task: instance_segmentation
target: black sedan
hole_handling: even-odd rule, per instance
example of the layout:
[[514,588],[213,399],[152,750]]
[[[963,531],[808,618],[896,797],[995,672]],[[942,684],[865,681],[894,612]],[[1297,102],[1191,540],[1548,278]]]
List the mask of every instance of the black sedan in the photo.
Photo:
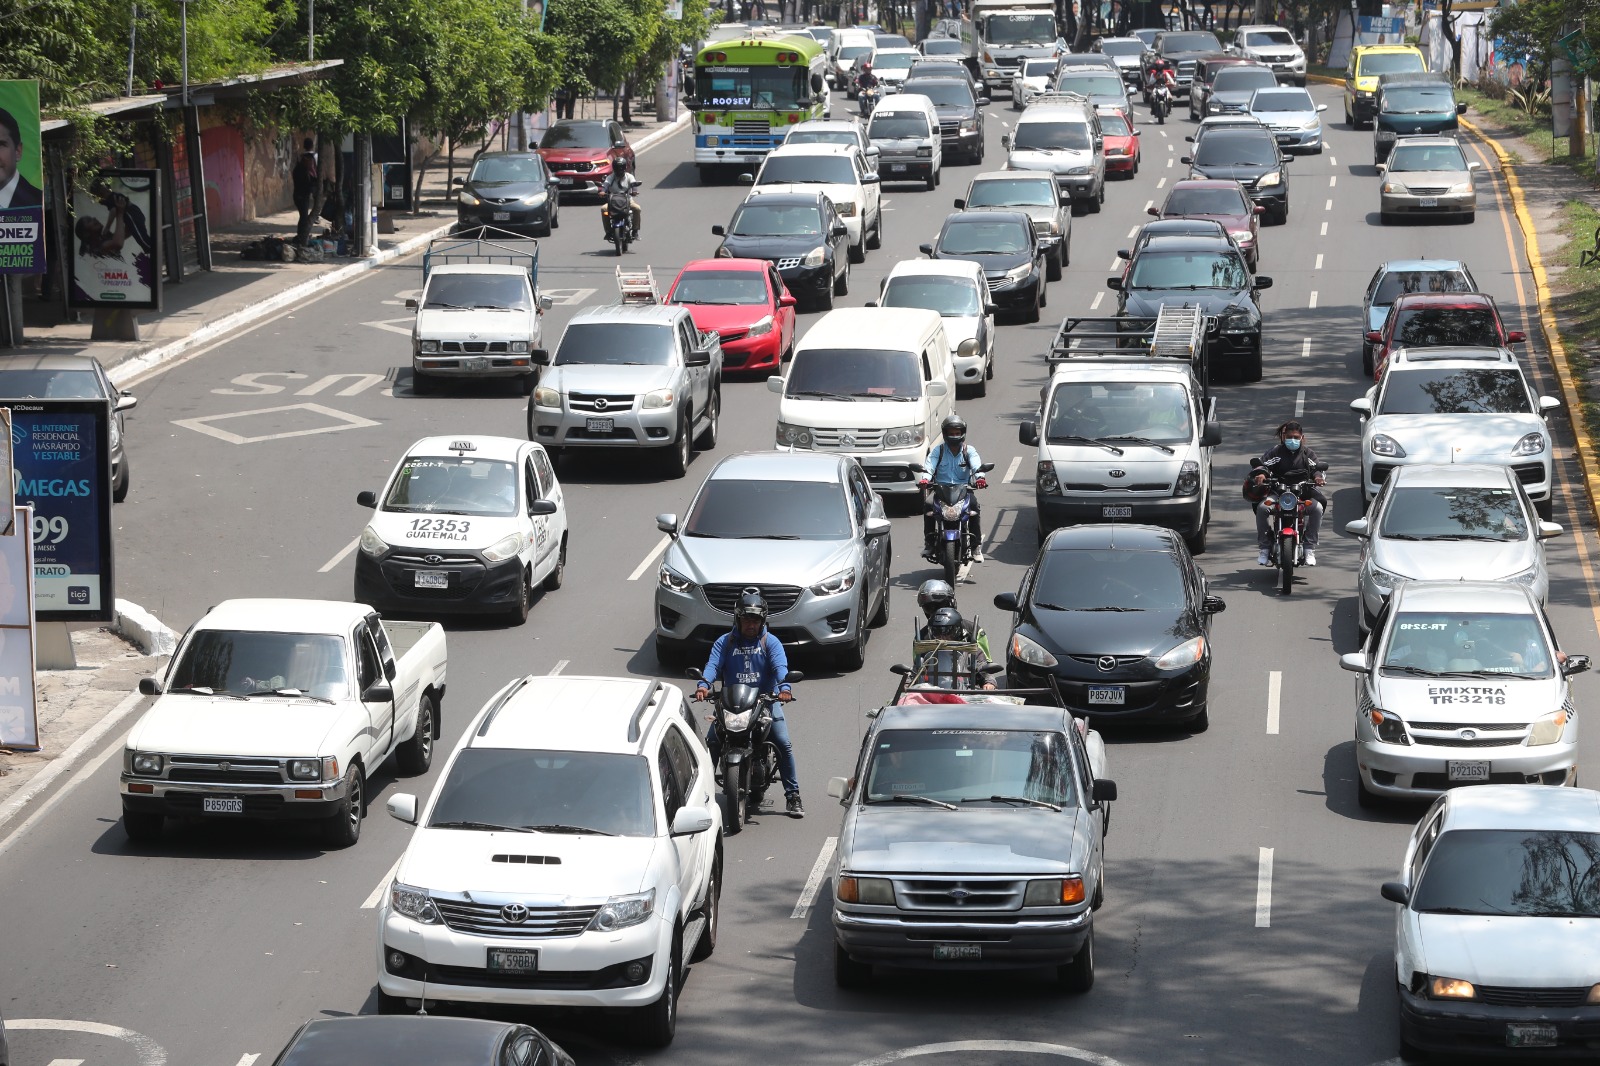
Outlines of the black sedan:
[[1252,275],[1241,249],[1227,236],[1168,236],[1151,238],[1135,250],[1125,276],[1107,278],[1107,288],[1119,291],[1119,314],[1155,318],[1163,304],[1199,306],[1208,320],[1207,356],[1214,373],[1226,367],[1246,381],[1259,381],[1262,374],[1261,332],[1263,323],[1256,293],[1273,285],[1270,277]]
[[847,228],[825,193],[753,193],[740,204],[729,226],[713,225],[712,234],[723,238],[715,256],[769,260],[777,267],[786,288],[812,310],[831,310],[834,296],[847,294],[850,272]]
[[404,1016],[366,1016],[315,1019],[300,1028],[274,1062],[274,1066],[348,1066],[359,1063],[382,1063],[386,1066],[436,1066],[444,1063],[461,1066],[571,1066],[574,1061],[562,1048],[529,1026],[514,1023],[430,1015]]
[[1046,256],[1029,216],[1021,211],[978,211],[957,212],[948,216],[936,243],[920,245],[920,250],[931,258],[975,261],[984,271],[991,291],[991,297],[998,309],[1018,313],[1026,323],[1039,322],[1040,308],[1046,305]]
[[1286,223],[1289,211],[1289,180],[1287,172],[1288,158],[1281,152],[1274,134],[1263,126],[1218,129],[1200,138],[1194,149],[1194,155],[1182,157],[1181,162],[1190,166],[1189,178],[1207,178],[1239,181],[1255,203],[1265,206],[1268,219],[1279,224]]
[[559,223],[559,184],[536,152],[486,152],[477,158],[465,179],[455,179],[459,187],[457,230],[463,230],[484,226],[547,237]]
[[1205,579],[1177,532],[1152,526],[1120,524],[1089,524],[1056,529],[1045,541],[1036,560],[1024,576],[1020,592],[995,596],[995,606],[1015,612],[1006,663],[1011,687],[1045,687],[1052,676],[1066,705],[1076,714],[1102,720],[1182,723],[1194,733],[1208,728],[1207,699],[1211,660],[1209,640],[1211,616],[1225,609],[1222,599],[1207,594]]

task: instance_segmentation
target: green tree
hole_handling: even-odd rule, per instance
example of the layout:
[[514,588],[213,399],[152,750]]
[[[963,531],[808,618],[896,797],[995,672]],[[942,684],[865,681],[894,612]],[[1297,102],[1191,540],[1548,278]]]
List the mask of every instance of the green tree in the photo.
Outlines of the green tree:
[[561,40],[566,60],[563,69],[567,81],[581,92],[616,89],[633,70],[648,42],[642,39],[642,29],[634,5],[627,0],[553,0],[549,5],[545,28]]

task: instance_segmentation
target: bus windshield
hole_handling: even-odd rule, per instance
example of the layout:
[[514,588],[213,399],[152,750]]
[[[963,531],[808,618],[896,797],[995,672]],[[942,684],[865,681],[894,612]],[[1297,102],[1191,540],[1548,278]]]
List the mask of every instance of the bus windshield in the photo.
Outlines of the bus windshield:
[[986,42],[997,45],[1049,44],[1056,38],[1057,32],[1054,15],[1050,13],[1011,13],[991,15],[983,20],[983,34]]
[[697,107],[712,109],[748,109],[779,110],[800,106],[800,101],[808,99],[806,67],[724,66],[699,68],[695,84]]

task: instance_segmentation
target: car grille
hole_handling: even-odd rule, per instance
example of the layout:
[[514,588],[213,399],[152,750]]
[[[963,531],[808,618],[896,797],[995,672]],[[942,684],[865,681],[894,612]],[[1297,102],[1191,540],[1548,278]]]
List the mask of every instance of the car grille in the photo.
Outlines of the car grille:
[[1021,62],[1021,57],[1017,56],[1002,56],[995,59],[995,65],[999,68],[1014,68],[1019,66]]
[[449,555],[441,553],[420,554],[408,553],[393,553],[385,561],[407,565],[434,568],[472,565],[480,562],[476,557],[468,555]]
[[776,260],[776,266],[778,270],[792,269],[800,267],[803,261],[803,257],[789,257]]
[[[1106,656],[1105,658],[1115,659],[1115,667],[1124,667],[1141,663],[1145,661],[1148,656],[1135,655],[1133,656]],[[1101,656],[1091,655],[1071,655],[1068,657],[1079,663],[1098,667]]]
[[509,345],[504,341],[491,342],[479,341],[442,341],[440,347],[442,353],[506,353]]
[[445,923],[454,931],[472,935],[506,938],[541,938],[575,936],[583,932],[599,910],[598,906],[568,908],[531,906],[525,908],[526,918],[518,923],[508,922],[504,914],[504,905],[496,903],[483,903],[433,897],[433,901]]
[[1177,78],[1181,81],[1192,80],[1196,65],[1195,60],[1184,60],[1177,63]]
[[588,161],[577,161],[573,162],[564,162],[552,164],[552,169],[559,171],[581,173],[591,172],[595,168],[595,164]]
[[946,911],[954,909],[1016,910],[1021,907],[1026,885],[1024,880],[896,879],[895,884],[897,900],[901,909]]
[[1483,731],[1513,731],[1520,732],[1527,729],[1526,723],[1453,723],[1432,722],[1428,723],[1413,724],[1412,728],[1443,732],[1467,729],[1473,729]]
[[1536,484],[1544,481],[1546,477],[1543,465],[1539,463],[1531,463],[1527,464],[1515,464],[1512,468],[1521,484]]
[[1064,490],[1070,492],[1152,492],[1169,493],[1172,488],[1171,483],[1135,483],[1127,485],[1106,485],[1095,483],[1080,483],[1068,482],[1063,485]]
[[770,121],[766,119],[736,119],[734,125],[734,134],[739,135],[762,135],[771,133]]
[[1530,776],[1514,772],[1491,772],[1488,781],[1473,782],[1471,786],[1449,781],[1446,774],[1441,772],[1424,772],[1412,774],[1412,788],[1417,790],[1440,791],[1458,787],[1472,787],[1477,784],[1522,784],[1539,781],[1537,775]]
[[844,449],[853,451],[874,450],[882,450],[884,431],[880,429],[812,429],[813,449]]
[[1239,104],[1222,102],[1218,102],[1214,104],[1213,111],[1218,114],[1234,114],[1243,113],[1245,109],[1243,105]]
[[[277,785],[284,783],[284,777],[277,759],[238,759],[220,760],[208,757],[173,756],[165,779],[175,782]],[[228,768],[223,770],[220,764],[225,761]]]
[[1466,739],[1458,736],[1433,736],[1420,732],[1414,733],[1416,744],[1422,746],[1457,748],[1478,748],[1520,746],[1523,738],[1521,734]]
[[1435,196],[1444,194],[1449,191],[1449,187],[1428,187],[1408,186],[1409,191],[1414,195],[1423,196]]
[[718,331],[721,342],[728,342],[744,338],[749,332],[748,328],[732,328]]
[[753,587],[759,589],[768,606],[770,616],[782,614],[793,608],[803,590],[799,586],[756,584],[709,584],[702,587],[706,601],[712,608],[722,613],[731,615],[739,597],[746,588]]
[[958,138],[960,133],[960,120],[949,121],[941,120],[940,125],[940,131],[942,139]]
[[1489,1005],[1552,1008],[1573,1008],[1585,1005],[1590,990],[1589,986],[1558,988],[1538,988],[1491,986],[1476,985],[1478,1001]]
[[628,411],[632,409],[636,397],[632,394],[596,394],[575,392],[568,395],[568,405],[571,410],[603,412],[618,411]]

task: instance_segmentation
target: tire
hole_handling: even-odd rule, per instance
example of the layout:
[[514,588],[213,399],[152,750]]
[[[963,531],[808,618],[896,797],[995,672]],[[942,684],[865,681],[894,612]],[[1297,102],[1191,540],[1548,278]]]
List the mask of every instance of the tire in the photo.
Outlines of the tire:
[[723,830],[724,836],[737,835],[742,829],[742,819],[739,815],[739,811],[735,797],[731,795],[725,789],[716,795],[717,802],[723,816]]
[[1191,555],[1197,556],[1205,553],[1207,545],[1208,523],[1203,523],[1196,533],[1184,538]]
[[937,188],[939,183],[937,172],[934,168],[930,168],[930,172],[925,184],[925,190],[931,191]]
[[1475,218],[1475,211],[1471,211],[1464,213],[1461,217],[1462,224],[1470,224],[1474,222]]
[[411,379],[411,390],[413,395],[418,396],[431,395],[436,391],[432,378],[421,372],[413,369]]
[[873,628],[882,628],[888,624],[890,616],[890,584],[886,581],[884,586],[883,595],[878,609],[873,615],[869,625]]
[[1536,501],[1534,505],[1537,513],[1542,520],[1549,521],[1553,520],[1553,510],[1554,508],[1553,499],[1549,499],[1542,501]]
[[1023,322],[1030,324],[1039,322],[1041,317],[1040,310],[1042,303],[1040,296],[1036,294],[1036,300],[1030,309],[1024,313]]
[[378,1015],[404,1015],[417,1013],[406,1006],[404,998],[390,995],[379,989],[377,995]]
[[1058,246],[1057,253],[1046,256],[1046,276],[1048,281],[1057,281],[1062,278],[1063,270],[1063,258]]
[[399,746],[396,753],[396,760],[399,771],[406,776],[419,776],[427,772],[431,765],[437,722],[437,715],[432,694],[424,693],[419,700],[416,726],[412,737]]
[[1043,308],[1048,305],[1048,289],[1046,283],[1041,283],[1039,287],[1039,307]]
[[1370,379],[1373,375],[1375,370],[1374,361],[1374,350],[1369,342],[1363,341],[1361,361],[1363,376]]
[[1262,380],[1263,372],[1263,358],[1259,339],[1255,350],[1246,360],[1241,371],[1241,375],[1244,381],[1251,382],[1258,382]]
[[1058,981],[1065,991],[1080,994],[1091,991],[1094,981],[1093,930],[1092,926],[1090,932],[1078,954],[1067,964],[1057,968]]
[[651,1005],[634,1009],[632,1030],[637,1043],[646,1047],[665,1048],[671,1044],[675,1035],[678,1010],[677,999],[681,977],[679,960],[681,956],[681,930],[675,930],[669,946],[670,957],[666,960],[668,971],[661,996]]
[[690,956],[691,963],[698,963],[712,956],[716,946],[720,911],[721,871],[721,857],[719,853],[714,860],[713,870],[703,910],[707,923]]
[[[866,255],[866,236],[864,232],[862,239],[859,245],[855,245],[849,246],[848,253],[848,260],[852,263],[861,263],[865,261]],[[863,218],[863,227],[865,222]]]
[[692,426],[688,413],[684,412],[680,418],[680,428],[677,438],[665,458],[665,466],[668,476],[673,479],[680,479],[686,475],[690,463],[692,450]]
[[987,395],[987,377],[980,377],[978,383],[970,387],[969,392],[970,397],[975,398],[981,398]]
[[124,808],[122,816],[124,831],[129,841],[136,843],[149,843],[160,839],[163,831],[165,816],[159,812],[135,811]]
[[1187,731],[1192,734],[1205,733],[1209,728],[1209,719],[1208,708],[1203,707],[1199,713],[1191,718],[1186,724]]
[[325,843],[334,848],[346,848],[355,845],[360,837],[362,820],[365,813],[365,784],[361,765],[357,763],[350,767],[345,779],[346,798],[339,803],[335,814],[324,821],[322,828]]
[[669,668],[681,667],[690,661],[687,649],[674,640],[657,635],[655,639],[654,653],[660,665]]
[[552,235],[553,225],[548,219],[543,226],[535,233],[535,236],[544,237],[548,237]]
[[1088,203],[1088,212],[1097,214],[1100,213],[1105,199],[1105,184],[1103,179],[1094,199]]
[[713,184],[714,176],[710,165],[703,164],[696,167],[700,186],[705,186]]
[[523,571],[519,594],[507,613],[507,619],[513,625],[519,625],[525,624],[531,607],[532,591],[531,586],[531,572],[526,567]]
[[567,561],[567,536],[563,535],[559,548],[556,566],[547,574],[542,583],[542,589],[552,592],[560,589],[564,580],[564,573]]
[[1402,1035],[1399,1041],[1399,1058],[1404,1062],[1422,1062],[1431,1061],[1432,1057],[1430,1052],[1418,1047],[1409,1041]]
[[1279,579],[1279,590],[1284,595],[1292,595],[1293,579],[1295,568],[1294,552],[1292,550],[1285,556],[1283,552],[1283,546],[1280,542]]
[[706,425],[694,442],[696,448],[700,450],[709,450],[715,448],[718,438],[718,432],[721,402],[720,397],[720,384],[713,387],[708,404],[709,408]]
[[858,605],[856,629],[852,640],[838,649],[835,654],[835,662],[839,668],[851,672],[859,670],[865,665],[869,625],[867,617],[865,589]]
[[[845,271],[835,279],[831,295],[836,296],[848,295],[849,291],[849,286],[852,269],[850,256],[847,254]],[[831,308],[831,296],[829,305]]]
[[124,453],[120,467],[118,477],[114,480],[112,496],[113,502],[120,503],[126,500],[130,487],[130,473],[128,460]]
[[955,586],[960,565],[958,541],[941,539],[939,543],[939,555],[944,579],[951,587]]
[[846,951],[835,940],[834,947],[834,978],[836,986],[840,988],[853,989],[864,987],[870,983],[872,978],[872,965],[851,959]]
[[536,385],[537,381],[536,375],[532,374],[526,374],[517,380],[517,386],[518,394],[524,397],[530,397]]
[[834,305],[834,296],[840,282],[836,277],[832,285],[823,289],[813,300],[813,310],[825,312],[832,310]]
[[555,205],[551,211],[550,222],[550,230],[558,229],[560,224],[559,217],[559,196],[554,202]]
[[880,210],[877,221],[871,235],[867,240],[867,248],[875,250],[881,248],[883,237],[883,222],[881,208]]
[[1386,226],[1394,224],[1393,217],[1388,213],[1380,212],[1380,225]]

